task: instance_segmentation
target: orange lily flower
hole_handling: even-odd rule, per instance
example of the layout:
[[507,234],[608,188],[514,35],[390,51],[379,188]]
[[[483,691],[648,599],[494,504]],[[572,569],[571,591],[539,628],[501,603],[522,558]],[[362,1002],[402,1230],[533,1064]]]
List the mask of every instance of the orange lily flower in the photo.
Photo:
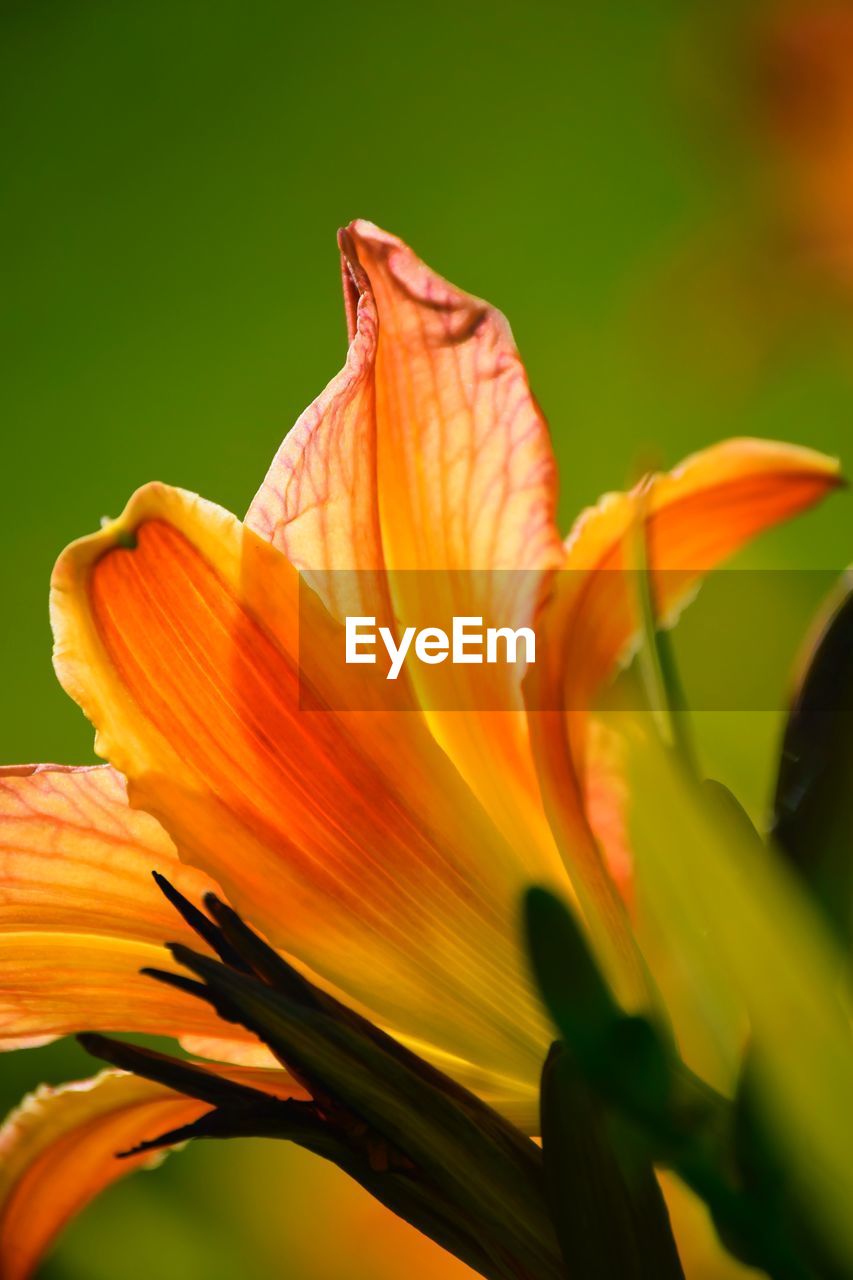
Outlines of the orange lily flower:
[[[434,275],[402,242],[363,221],[340,234],[350,345],[345,367],[288,433],[244,521],[194,495],[157,483],[136,492],[121,517],[64,551],[54,571],[51,601],[57,675],[97,728],[96,749],[110,764],[82,769],[48,766],[6,769],[0,780],[0,1045],[15,1049],[85,1029],[168,1034],[192,1052],[220,1061],[222,1073],[280,1094],[292,1085],[262,1047],[183,993],[146,980],[141,967],[173,968],[163,941],[184,935],[149,875],[160,870],[191,900],[213,886],[294,962],[535,1134],[538,1078],[551,1033],[528,977],[517,921],[519,894],[532,881],[549,883],[578,902],[617,989],[634,1006],[647,999],[644,966],[623,900],[591,827],[606,841],[607,809],[584,712],[629,645],[637,624],[617,573],[627,535],[643,503],[652,566],[670,571],[671,607],[706,572],[761,530],[812,505],[838,484],[837,463],[809,450],[754,440],[730,441],[693,457],[641,493],[609,495],[562,540],[555,519],[557,477],[547,431],[503,316]],[[312,643],[322,648],[331,618],[363,611],[406,625],[422,608],[402,570],[461,571],[455,613],[493,616],[516,627],[536,622],[549,636],[548,661],[530,672],[500,668],[500,710],[435,710],[428,669],[405,716],[394,707],[313,714],[300,708],[298,624],[306,625],[300,573],[318,593]],[[10,1280],[22,1280],[68,1216],[125,1169],[112,1155],[198,1114],[202,1105],[122,1073],[108,1072],[89,1082],[38,1095],[10,1120],[0,1139],[0,1272]],[[524,570],[524,589],[508,590],[500,570]],[[340,570],[356,570],[342,600]],[[350,677],[328,666],[330,688]],[[454,673],[464,695],[467,667]]]

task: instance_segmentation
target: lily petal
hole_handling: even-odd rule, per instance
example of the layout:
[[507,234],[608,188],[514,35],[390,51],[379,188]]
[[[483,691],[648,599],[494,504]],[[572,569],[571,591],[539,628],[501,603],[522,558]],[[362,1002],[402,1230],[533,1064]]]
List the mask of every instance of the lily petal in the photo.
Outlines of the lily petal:
[[[56,567],[52,598],[57,674],[99,729],[95,746],[129,778],[131,802],[153,814],[171,834],[183,858],[213,875],[236,906],[267,936],[395,1030],[529,1084],[548,1036],[516,940],[516,903],[525,872],[415,715],[307,710],[301,707],[296,640],[324,655],[332,622],[317,603],[317,618],[298,613],[298,575],[282,555],[219,508],[166,486],[152,485],[138,492],[119,521],[66,550]],[[329,654],[329,665],[344,674],[339,650]]]
[[[11,1113],[0,1130],[0,1274],[4,1280],[27,1280],[62,1227],[109,1185],[132,1171],[161,1163],[165,1152],[143,1153],[117,1160],[117,1154],[191,1123],[211,1109],[210,1103],[181,1095],[164,1086],[122,1071],[107,1070],[92,1078],[57,1087],[41,1086]],[[282,1071],[205,1067],[209,1072],[279,1098],[304,1098],[308,1095]]]
[[589,709],[597,692],[630,650],[638,629],[637,603],[631,581],[632,531],[640,518],[645,521],[649,560],[660,617],[671,619],[704,575],[761,531],[812,506],[841,483],[837,462],[811,450],[760,440],[731,440],[690,457],[668,475],[659,475],[627,494],[611,494],[579,518],[565,546],[564,572],[554,578],[552,595],[541,619],[544,660],[528,673],[525,689],[537,768],[545,804],[566,865],[588,914],[599,915],[598,938],[609,932],[617,950],[625,951],[624,920],[585,814],[582,783]]
[[0,934],[0,1042],[6,1050],[31,1046],[81,1029],[114,1030],[174,1036],[215,1034],[218,1021],[181,992],[165,999],[155,988],[155,984],[139,973],[142,966],[175,969],[169,953],[161,946],[119,938],[55,933],[7,932]]
[[[563,560],[556,520],[556,469],[545,422],[535,402],[505,317],[486,303],[463,292],[434,273],[400,240],[361,220],[340,234],[348,314],[356,320],[346,366],[290,431],[247,515],[247,523],[304,569],[333,613],[394,614],[401,626],[444,626],[453,614],[488,618],[488,626],[529,626],[539,603],[542,577]],[[524,852],[529,876],[551,877],[559,864],[552,838],[541,811],[520,696],[521,667],[476,668],[476,686],[470,668],[446,665],[417,671],[417,690],[432,731],[513,845]]]
[[106,1071],[96,1077],[55,1088],[44,1086],[26,1098],[0,1130],[0,1274],[7,1280],[27,1280],[62,1227],[108,1185],[139,1167],[158,1163],[163,1155],[142,1154],[118,1161],[116,1153],[189,1123],[210,1109],[208,1104],[183,1097],[162,1086],[122,1072]]
[[565,556],[544,621],[547,628],[550,662],[530,675],[529,691],[542,707],[562,704],[571,710],[584,710],[630,649],[638,629],[636,602],[628,572],[632,567],[631,534],[638,517],[645,520],[649,564],[654,579],[659,616],[670,620],[703,576],[761,532],[815,504],[842,483],[837,461],[809,449],[761,440],[733,439],[691,456],[669,474],[658,475],[626,494],[609,494],[579,518],[566,543]]
[[533,398],[507,322],[500,312],[436,275],[399,239],[362,220],[340,233],[346,298],[355,323],[346,366],[289,432],[247,514],[246,524],[276,545],[300,568],[312,570],[378,569],[435,570],[539,570],[560,563],[560,546],[555,523],[556,469],[546,425]]
[[[109,766],[74,768],[46,765],[0,768],[0,1049],[20,1048],[83,1029],[120,1030],[146,1033],[223,1036],[223,1025],[201,1004],[140,976],[141,966],[174,967],[163,944],[168,940],[193,941],[193,936],[153,884],[151,871],[162,871],[193,901],[217,886],[206,876],[180,863],[170,838],[151,816],[128,807],[125,779]],[[245,1038],[234,1045],[248,1051],[254,1043]]]
[[55,929],[76,933],[90,932],[110,934],[118,929],[121,935],[161,944],[182,924],[153,882],[152,870],[178,878],[181,892],[196,901],[215,886],[208,877],[181,864],[170,837],[150,815],[128,807],[125,779],[108,765],[78,767],[41,765],[0,767],[0,929]]
[[400,240],[360,220],[349,229],[353,244],[375,294],[380,322],[375,374],[380,512],[385,561],[390,569],[537,570],[554,562],[558,546],[555,523],[556,469],[545,423],[532,395],[506,319],[488,304],[461,291],[430,270]]

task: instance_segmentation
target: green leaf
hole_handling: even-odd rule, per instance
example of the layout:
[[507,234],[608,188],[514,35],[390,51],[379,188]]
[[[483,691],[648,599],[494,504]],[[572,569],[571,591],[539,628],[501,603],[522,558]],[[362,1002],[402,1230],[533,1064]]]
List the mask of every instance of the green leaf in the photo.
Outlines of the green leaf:
[[598,1054],[604,1041],[622,1015],[593,957],[582,930],[566,906],[546,888],[532,887],[525,896],[524,905],[526,937],[534,975],[546,1009],[563,1037],[582,1059]]
[[853,1047],[840,993],[841,956],[817,911],[783,864],[746,834],[742,823],[687,774],[646,725],[635,720],[625,738],[631,785],[631,831],[638,878],[671,953],[677,954],[694,991],[697,1006],[713,1010],[716,999],[735,996],[748,1015],[756,1054],[757,1104],[813,1221],[832,1239],[849,1266],[853,1266],[853,1221],[848,1208],[853,1200],[853,1094]]
[[650,1162],[632,1152],[632,1158],[619,1157],[602,1103],[590,1088],[567,1047],[555,1043],[546,1062],[542,1078],[541,1105],[546,1194],[566,1262],[573,1274],[592,1280],[684,1280],[664,1199]]
[[649,708],[656,719],[661,711],[664,715],[665,735],[684,762],[694,773],[698,773],[695,749],[692,738],[688,710],[675,656],[671,635],[657,615],[654,586],[649,560],[647,507],[653,478],[648,476],[641,490],[637,522],[634,533],[633,548],[636,565],[638,603],[644,641],[639,652],[639,666],[646,688]]
[[594,1089],[643,1128],[653,1153],[670,1156],[687,1131],[716,1118],[721,1099],[687,1070],[675,1053],[667,1031],[643,1015],[626,1015],[615,1001],[598,968],[580,925],[566,906],[548,890],[535,886],[525,895],[525,923],[528,949],[536,982],[552,1020]]

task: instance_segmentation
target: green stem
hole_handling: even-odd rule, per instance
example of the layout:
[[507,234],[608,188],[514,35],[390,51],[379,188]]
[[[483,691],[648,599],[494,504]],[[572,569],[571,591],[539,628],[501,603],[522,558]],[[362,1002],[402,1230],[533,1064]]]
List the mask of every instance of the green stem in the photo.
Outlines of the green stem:
[[646,513],[651,483],[650,477],[640,497],[634,542],[635,560],[637,571],[637,594],[644,641],[639,654],[639,664],[651,710],[661,725],[662,736],[677,753],[694,776],[699,777],[698,762],[691,731],[685,697],[669,632],[658,626],[648,552],[648,527]]

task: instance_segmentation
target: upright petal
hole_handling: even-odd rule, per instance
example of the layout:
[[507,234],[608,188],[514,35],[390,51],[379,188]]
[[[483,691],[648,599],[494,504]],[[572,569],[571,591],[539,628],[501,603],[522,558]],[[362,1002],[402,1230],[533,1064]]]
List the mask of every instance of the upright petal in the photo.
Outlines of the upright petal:
[[[394,610],[399,625],[442,626],[453,614],[488,618],[488,626],[528,626],[539,602],[542,575],[562,561],[555,519],[556,471],[546,425],[533,398],[507,322],[494,308],[454,287],[423,264],[405,244],[368,223],[356,221],[340,237],[348,301],[358,294],[357,324],[345,367],[287,436],[247,517],[247,523],[282,549],[308,575],[335,614],[389,612],[377,570],[390,568]],[[525,856],[531,876],[553,875],[557,856],[539,804],[519,689],[523,667],[475,668],[445,665],[417,671],[417,691],[437,738],[508,837]],[[358,569],[356,576],[333,571]]]
[[379,319],[376,384],[380,516],[386,562],[390,568],[440,570],[537,570],[556,562],[558,543],[555,521],[556,473],[546,425],[535,402],[505,317],[486,303],[463,292],[431,271],[400,240],[363,221],[350,227],[353,245],[375,293]]
[[328,660],[329,679],[345,676],[335,626],[317,603],[315,618],[297,610],[298,576],[283,556],[219,508],[158,484],[137,493],[120,521],[68,549],[56,568],[53,599],[57,670],[63,683],[98,727],[97,748],[128,776],[132,802],[153,814],[173,836],[182,858],[205,869],[266,936],[397,1030],[529,1085],[538,1068],[546,1033],[516,941],[516,900],[525,872],[414,713],[345,713],[301,707],[297,644]]
[[[557,474],[547,426],[532,393],[506,318],[489,304],[462,291],[432,271],[400,240],[363,221],[351,226],[354,246],[375,293],[380,325],[375,374],[380,516],[386,563],[391,570],[417,570],[392,577],[393,601],[402,624],[442,626],[453,615],[483,617],[494,627],[530,626],[539,603],[543,575],[561,563],[560,541],[556,521]],[[524,665],[483,668],[447,664],[416,669],[417,689],[434,734],[514,845],[525,850],[531,876],[554,875],[555,851],[541,812],[519,691]]]
[[[203,1005],[140,976],[142,965],[173,967],[164,942],[194,937],[153,885],[152,870],[163,872],[193,901],[215,885],[208,877],[180,863],[170,838],[151,816],[128,807],[125,780],[109,766],[74,768],[48,765],[0,768],[0,1048],[18,1048],[82,1029],[118,1030],[177,1035],[234,1036]],[[243,1036],[241,1043],[246,1049],[253,1043]]]
[[[346,295],[351,315],[357,297],[355,328],[345,367],[303,415],[286,438],[250,508],[245,523],[280,548],[301,569],[480,570],[485,574],[498,570],[538,570],[560,563],[560,546],[555,523],[556,471],[545,422],[533,398],[506,319],[490,305],[456,288],[429,269],[402,241],[361,220],[340,234]],[[511,595],[519,586],[508,580],[499,589]]]
[[25,1100],[0,1129],[0,1274],[6,1280],[27,1280],[63,1226],[112,1182],[142,1166],[158,1162],[163,1156],[139,1155],[119,1161],[115,1154],[194,1120],[210,1109],[208,1104],[183,1097],[162,1086],[122,1072],[106,1071],[96,1077],[55,1088],[43,1086]]

